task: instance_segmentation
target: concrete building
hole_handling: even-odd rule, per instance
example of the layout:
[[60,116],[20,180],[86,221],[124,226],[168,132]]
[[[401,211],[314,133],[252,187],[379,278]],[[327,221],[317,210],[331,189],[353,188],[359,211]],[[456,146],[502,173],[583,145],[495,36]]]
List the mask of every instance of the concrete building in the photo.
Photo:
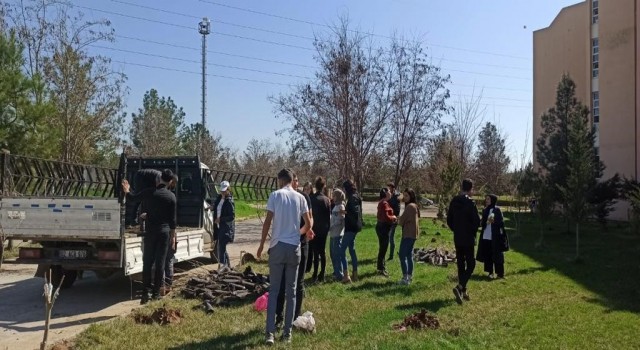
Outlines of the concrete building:
[[[556,89],[563,73],[568,73],[575,82],[577,98],[592,110],[591,120],[597,132],[596,143],[598,154],[606,166],[605,179],[616,173],[638,180],[640,171],[639,145],[640,117],[640,23],[639,0],[588,0],[562,9],[549,27],[534,32],[533,41],[534,66],[533,109],[534,163],[535,159],[535,142],[541,131],[541,115],[555,104]],[[620,219],[627,219],[627,209],[621,204],[612,217]]]

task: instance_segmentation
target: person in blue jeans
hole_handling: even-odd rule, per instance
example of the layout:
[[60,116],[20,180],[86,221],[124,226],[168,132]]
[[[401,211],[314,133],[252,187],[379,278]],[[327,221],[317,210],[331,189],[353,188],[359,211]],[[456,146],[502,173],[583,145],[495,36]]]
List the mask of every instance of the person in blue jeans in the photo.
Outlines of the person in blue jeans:
[[[387,186],[388,189],[391,194],[391,198],[387,201],[393,210],[393,215],[399,218],[400,212],[400,203],[399,194],[396,190],[396,186],[392,183],[388,183]],[[393,260],[395,249],[395,240],[394,238],[397,225],[397,221],[391,224],[389,232],[389,255],[388,259],[389,261]]]
[[343,188],[347,198],[345,218],[345,232],[342,241],[341,252],[346,258],[346,251],[348,248],[351,259],[352,267],[351,281],[358,281],[358,262],[355,247],[355,241],[357,233],[361,231],[363,225],[362,206],[362,200],[357,191],[356,186],[353,181],[349,179],[343,183]]
[[347,283],[351,281],[348,273],[348,269],[346,257],[342,251],[341,246],[341,241],[344,234],[345,220],[345,208],[344,204],[345,196],[344,192],[339,189],[335,189],[332,196],[334,204],[331,214],[329,234],[330,240],[330,256],[333,267],[333,275],[335,280]]
[[405,208],[402,214],[398,219],[398,225],[402,227],[402,237],[399,250],[400,263],[403,277],[399,282],[401,284],[407,285],[412,282],[413,272],[413,247],[419,235],[419,222],[420,212],[417,203],[417,199],[414,189],[408,188],[403,191],[403,200],[405,204]]

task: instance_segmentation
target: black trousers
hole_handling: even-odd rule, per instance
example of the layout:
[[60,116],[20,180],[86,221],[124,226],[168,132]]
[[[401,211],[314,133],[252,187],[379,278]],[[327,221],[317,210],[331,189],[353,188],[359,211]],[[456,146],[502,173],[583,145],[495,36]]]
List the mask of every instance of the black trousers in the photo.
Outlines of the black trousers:
[[475,268],[474,247],[473,245],[469,246],[465,246],[455,245],[456,251],[458,273],[458,277],[460,286],[465,290],[468,282],[473,273]]
[[[168,225],[158,228],[149,229],[144,238],[143,263],[143,285],[145,294],[150,292],[154,295],[158,295],[164,279],[166,256],[167,258],[170,235],[170,229]],[[154,279],[152,284],[152,270],[155,265]]]
[[377,270],[385,270],[385,265],[386,255],[389,243],[389,235],[392,224],[390,223],[378,222],[376,225],[376,233],[378,238],[379,244],[379,248],[377,260]]
[[313,275],[316,276],[318,275],[318,270],[320,267],[320,275],[324,276],[326,267],[326,243],[328,235],[328,232],[316,232],[314,231],[316,235],[313,240],[309,244],[310,258],[308,259],[306,272],[310,272],[312,266],[313,268]]
[[492,275],[495,267],[495,272],[498,277],[504,277],[504,253],[494,248],[491,240],[481,239],[479,243],[478,252],[478,260],[484,262],[484,271]]
[[[301,309],[305,294],[304,277],[306,269],[307,260],[309,256],[309,244],[305,242],[306,243],[301,243],[301,256],[300,263],[298,267],[298,274],[296,284],[296,303],[295,307],[294,320],[301,314]],[[276,311],[276,323],[281,323],[284,319],[285,293],[285,280],[283,277],[280,287],[280,292],[278,296]]]

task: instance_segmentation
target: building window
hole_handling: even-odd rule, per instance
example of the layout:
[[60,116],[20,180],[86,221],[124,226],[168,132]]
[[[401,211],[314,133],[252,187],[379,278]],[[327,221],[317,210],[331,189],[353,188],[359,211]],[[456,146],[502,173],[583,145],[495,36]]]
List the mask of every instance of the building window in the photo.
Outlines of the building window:
[[595,123],[599,123],[599,92],[593,92],[592,95],[592,108],[593,122]]
[[598,23],[599,18],[598,16],[599,12],[598,5],[598,0],[592,0],[592,23],[594,24]]
[[593,40],[592,38],[592,77],[596,79],[599,75],[599,42],[598,38],[594,38]]

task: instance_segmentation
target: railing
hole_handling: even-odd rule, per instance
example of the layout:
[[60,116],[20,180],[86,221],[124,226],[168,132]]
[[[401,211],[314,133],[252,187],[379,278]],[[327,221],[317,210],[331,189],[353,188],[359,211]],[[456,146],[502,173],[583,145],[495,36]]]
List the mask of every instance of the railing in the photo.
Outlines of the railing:
[[117,169],[78,164],[14,155],[3,151],[0,155],[0,195],[5,196],[69,197],[114,197],[117,178]]
[[238,200],[249,201],[266,201],[268,198],[271,192],[277,189],[277,181],[276,177],[263,176],[232,172],[227,171],[211,170],[211,180],[215,186],[215,193],[219,193],[219,186],[222,181],[228,181],[234,198]]

